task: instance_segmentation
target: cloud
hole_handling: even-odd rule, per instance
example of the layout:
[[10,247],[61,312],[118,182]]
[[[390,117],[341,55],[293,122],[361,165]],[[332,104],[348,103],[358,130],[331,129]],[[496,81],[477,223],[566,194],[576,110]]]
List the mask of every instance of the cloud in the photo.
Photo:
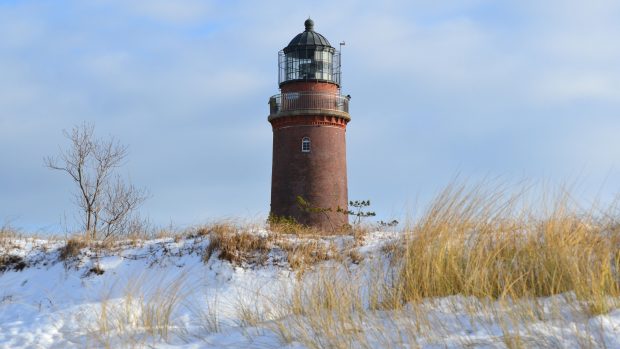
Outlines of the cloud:
[[128,12],[137,17],[146,17],[156,21],[165,22],[175,24],[194,24],[204,20],[211,15],[213,6],[211,2],[196,0],[177,0],[173,1],[161,0],[136,0],[131,2],[121,1],[115,1],[111,2],[107,1],[101,2],[107,6],[112,6]]
[[156,223],[191,222],[221,215],[268,212],[272,130],[267,122],[267,98],[277,92],[276,54],[303,28],[303,20],[310,14],[321,32],[335,45],[344,39],[344,92],[352,94],[352,121],[347,132],[351,198],[373,199],[377,213],[389,211],[420,195],[426,197],[460,170],[467,178],[489,174],[550,175],[559,178],[591,165],[596,180],[620,165],[616,138],[620,79],[619,10],[617,2],[500,2],[479,0],[459,2],[397,1],[367,3],[356,1],[298,3],[295,7],[278,0],[255,3],[186,1],[113,1],[43,3],[26,1],[0,5],[0,136],[0,162],[13,165],[0,174],[0,183],[11,183],[11,190],[0,195],[0,213],[20,216],[21,222],[49,224],[73,208],[65,201],[71,183],[42,169],[41,158],[65,144],[60,131],[84,120],[95,121],[100,135],[114,135],[130,146],[130,157],[124,170],[137,184],[149,187],[152,196],[144,210]]
[[613,102],[617,102],[620,98],[620,80],[615,76],[611,76],[604,72],[597,72],[591,71],[582,73],[571,70],[564,72],[557,71],[543,75],[534,90],[534,95],[542,100],[557,103],[562,103],[587,100],[599,100]]

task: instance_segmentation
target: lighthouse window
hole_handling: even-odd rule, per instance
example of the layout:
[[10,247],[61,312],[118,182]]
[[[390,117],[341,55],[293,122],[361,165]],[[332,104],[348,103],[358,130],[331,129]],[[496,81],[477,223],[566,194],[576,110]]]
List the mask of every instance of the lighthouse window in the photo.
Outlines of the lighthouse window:
[[315,78],[319,79],[328,80],[332,80],[332,56],[333,54],[327,51],[314,51],[314,59],[316,68],[315,71]]
[[310,152],[311,147],[311,142],[309,137],[304,137],[302,140],[302,152]]

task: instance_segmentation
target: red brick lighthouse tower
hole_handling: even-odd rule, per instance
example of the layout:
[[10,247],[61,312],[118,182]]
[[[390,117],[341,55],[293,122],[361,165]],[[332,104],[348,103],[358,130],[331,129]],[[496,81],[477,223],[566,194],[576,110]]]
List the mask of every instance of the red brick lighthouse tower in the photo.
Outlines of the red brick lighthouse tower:
[[[270,98],[270,114],[268,118],[273,130],[273,152],[271,202],[271,215],[275,217],[290,217],[303,224],[328,229],[338,228],[348,223],[347,215],[336,211],[338,207],[346,210],[348,201],[345,138],[346,126],[350,119],[348,111],[349,97],[342,96],[340,89],[340,54],[328,41],[324,36],[314,31],[314,22],[309,18],[305,23],[305,30],[293,38],[290,42],[279,54],[279,85],[281,93]],[[331,209],[321,211],[304,209],[299,205],[297,197],[301,197],[314,208]]]

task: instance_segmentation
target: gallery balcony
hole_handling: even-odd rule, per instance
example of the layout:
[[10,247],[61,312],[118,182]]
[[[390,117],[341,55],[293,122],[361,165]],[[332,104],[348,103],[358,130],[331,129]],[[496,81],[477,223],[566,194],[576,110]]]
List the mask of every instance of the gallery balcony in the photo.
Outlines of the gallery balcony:
[[270,110],[269,120],[285,116],[304,115],[321,115],[341,117],[349,120],[349,105],[350,97],[340,95],[335,93],[323,92],[289,92],[272,96],[269,100]]

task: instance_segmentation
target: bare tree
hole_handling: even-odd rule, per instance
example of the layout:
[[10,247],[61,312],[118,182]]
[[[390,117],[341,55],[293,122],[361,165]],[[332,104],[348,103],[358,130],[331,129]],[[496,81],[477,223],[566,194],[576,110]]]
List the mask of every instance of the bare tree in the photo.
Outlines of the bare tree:
[[125,232],[129,226],[134,211],[146,198],[145,191],[123,181],[119,175],[113,176],[114,170],[121,166],[127,154],[127,147],[119,143],[116,139],[112,138],[106,140],[94,139],[94,125],[85,123],[73,128],[71,132],[63,131],[64,135],[71,143],[68,149],[61,149],[58,158],[46,157],[44,161],[46,166],[51,169],[66,172],[76,184],[78,189],[75,195],[75,202],[83,214],[81,218],[84,230],[93,238],[97,238],[98,231],[103,231],[105,238]]

